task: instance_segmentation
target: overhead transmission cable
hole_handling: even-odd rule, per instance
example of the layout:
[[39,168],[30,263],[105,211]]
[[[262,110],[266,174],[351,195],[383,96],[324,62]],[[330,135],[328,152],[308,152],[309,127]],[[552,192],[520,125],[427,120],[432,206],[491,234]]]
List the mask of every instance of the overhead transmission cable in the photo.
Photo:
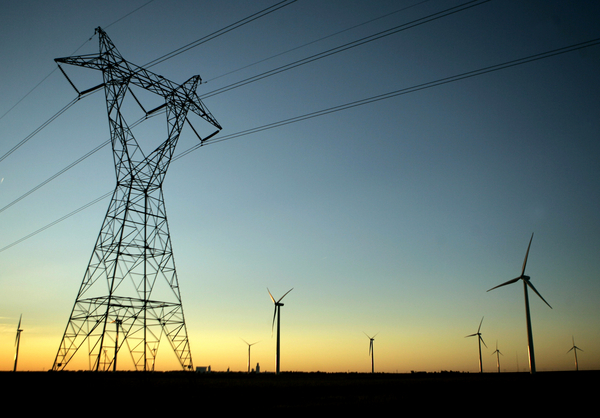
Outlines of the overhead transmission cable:
[[193,48],[218,37],[266,15],[289,5],[297,1],[298,0],[284,0],[277,3],[262,10],[235,22],[219,30],[181,47],[173,51],[155,59],[149,62],[142,67],[149,68],[174,57]]
[[491,1],[492,0],[472,0],[467,2],[421,18],[394,27],[359,39],[345,44],[310,56],[265,72],[259,74],[201,95],[200,98],[204,99],[251,83],[300,66],[347,50],[397,33],[453,14],[472,8]]
[[[430,20],[463,10],[463,5],[451,8],[417,20],[352,42],[341,46],[329,51],[312,56],[296,62],[233,84],[203,96],[208,97],[218,94],[221,90],[226,91],[301,65],[362,44],[396,32],[402,28],[407,29],[406,25],[413,25],[425,23]],[[145,67],[153,66],[168,59],[241,26],[275,11],[296,1],[285,0],[262,10],[195,41],[162,56],[148,63]],[[0,209],[0,213],[69,169],[109,143],[105,142],[101,147],[90,152],[36,187],[7,205]],[[0,158],[0,162],[31,138],[48,124],[45,124]],[[419,3],[403,8],[355,26],[353,28],[410,8],[430,0],[424,0]],[[50,119],[53,120],[66,110],[65,108]],[[464,4],[476,3],[481,0],[473,0]],[[140,8],[150,3],[149,1]]]
[[74,215],[103,200],[113,194],[112,190],[111,192],[101,196],[71,212],[39,229],[0,249],[0,253],[1,252],[14,246],[24,241],[53,226]]
[[514,60],[447,77],[401,89],[396,90],[355,101],[290,118],[253,128],[212,139],[203,143],[197,144],[177,155],[172,160],[176,160],[203,146],[235,138],[302,121],[344,110],[418,91],[465,79],[543,59],[562,54],[585,48],[595,46],[600,44],[600,38],[596,38],[591,40],[556,49]]
[[[410,28],[461,11],[488,1],[473,0],[455,7],[453,7],[395,27],[354,41],[329,50],[319,54],[314,55],[268,72],[260,74],[225,87],[208,94],[201,96],[202,99],[249,83],[296,67],[328,56],[335,53],[369,42],[402,30]],[[213,33],[218,34],[224,30],[248,21],[255,16],[270,12],[270,7],[244,19],[222,29]],[[9,204],[0,209],[0,213],[6,209],[41,187],[51,180],[47,180]],[[82,157],[67,168],[54,175],[51,179],[55,178],[86,158]],[[196,42],[212,37],[214,35],[209,35],[206,37],[202,38]],[[204,141],[197,145],[197,147],[207,143]],[[186,46],[174,51],[174,53],[179,51],[188,46]],[[88,157],[96,151],[86,154]],[[225,137],[221,136],[215,140],[218,140]],[[276,6],[285,2],[280,2]],[[104,145],[109,144],[106,141]]]
[[[105,141],[73,162],[68,165],[59,171],[20,196],[4,206],[5,207],[0,208],[0,214],[4,211],[20,201],[58,177],[100,150],[111,143],[111,139]],[[134,128],[144,121],[159,114],[161,114],[158,112],[151,115],[147,115],[137,120],[137,121],[130,125],[130,128]]]
[[[266,8],[234,23],[216,31],[211,34],[199,39],[158,58],[145,65],[145,67],[150,67],[173,57],[201,44],[242,26],[297,1],[298,0],[285,0]],[[80,98],[79,96],[59,111],[43,124],[0,158],[0,162],[2,161],[39,132],[74,104]],[[150,1],[110,24],[109,26],[137,11],[155,0]],[[92,39],[90,38],[75,51],[72,55]],[[44,80],[47,78],[58,68],[57,66]],[[27,95],[41,84],[41,82],[30,91]],[[14,108],[18,103],[13,106]],[[7,114],[12,108],[6,114]]]
[[82,97],[78,96],[57,112],[47,120],[41,125],[28,135],[2,156],[0,158],[0,162],[2,161],[14,152],[38,133],[52,122],[72,106]]
[[[226,91],[263,78],[273,75],[345,50],[380,38],[397,32],[412,27],[461,11],[473,6],[473,3],[477,3],[481,0],[475,0],[453,7],[395,27],[357,40],[306,58],[276,69],[224,87],[220,90]],[[274,11],[289,4],[289,2],[283,1],[249,16],[195,41],[150,62],[152,66],[166,60],[231,30]],[[103,144],[88,153],[54,175],[0,209],[0,213],[7,209],[65,172],[111,142],[106,140]],[[395,11],[352,27],[347,30],[360,26],[428,1],[424,1]],[[218,94],[218,90],[202,97],[207,97]],[[207,142],[203,141],[200,145]]]
[[[485,74],[532,62],[558,55],[594,46],[600,45],[600,37],[591,40],[510,61],[447,77],[378,95],[321,110],[238,132],[225,136],[207,141],[189,148],[174,157],[173,160],[177,160],[199,148],[208,145],[243,136],[306,120],[336,112],[372,103],[410,93]],[[47,225],[12,243],[0,249],[1,252],[37,234],[104,199],[113,193],[109,192]]]
[[264,58],[236,69],[204,81],[207,83],[245,69],[270,60],[297,50],[333,37],[338,35],[379,20],[420,5],[431,0],[423,0],[419,2],[393,11],[342,30],[330,34],[320,38],[276,54],[266,58]]
[[134,13],[138,11],[151,3],[155,1],[156,0],[150,0],[133,10],[124,15],[111,23],[105,26],[104,25],[104,29],[108,28],[122,20]]
[[[23,101],[27,97],[35,90],[47,79],[56,71],[58,67],[56,67],[30,90],[19,100],[3,114],[0,116],[0,120],[2,119]],[[150,0],[141,6],[128,13],[109,24],[106,28],[111,26],[123,19],[136,12],[147,5],[151,3],[156,0]],[[92,39],[94,35],[93,35],[87,40],[70,55],[74,55],[78,51],[88,42]]]

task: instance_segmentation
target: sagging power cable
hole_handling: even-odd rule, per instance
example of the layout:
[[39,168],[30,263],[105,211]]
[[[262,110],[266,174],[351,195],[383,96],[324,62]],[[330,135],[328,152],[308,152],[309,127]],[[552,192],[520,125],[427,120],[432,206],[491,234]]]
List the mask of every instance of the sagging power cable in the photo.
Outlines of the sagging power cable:
[[[594,46],[600,45],[600,37],[591,40],[556,49],[514,60],[451,76],[409,87],[374,96],[364,99],[336,106],[310,113],[242,131],[218,138],[213,139],[191,147],[174,157],[173,161],[177,160],[192,152],[200,147],[279,127],[348,109],[422,90],[485,74],[532,62],[558,55]],[[1,252],[37,234],[104,199],[113,193],[109,192],[36,231],[0,249]]]

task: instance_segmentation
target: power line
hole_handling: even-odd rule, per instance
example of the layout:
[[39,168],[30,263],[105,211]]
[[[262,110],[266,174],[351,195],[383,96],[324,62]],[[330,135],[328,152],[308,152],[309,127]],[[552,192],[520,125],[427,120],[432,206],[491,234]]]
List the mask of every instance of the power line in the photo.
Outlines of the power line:
[[[491,0],[472,0],[468,2],[416,20],[360,39],[275,69],[238,82],[206,94],[200,98],[210,97],[215,95],[296,67],[334,54],[398,32],[466,9]],[[150,67],[173,57],[190,49],[259,18],[271,13],[296,1],[285,0],[264,9],[208,35],[160,57],[145,65],[145,67]],[[62,170],[50,179],[44,182],[1,209],[1,212],[69,169],[73,166],[87,157],[83,157],[76,162]],[[45,124],[0,158],[0,162],[40,131],[48,124]],[[426,0],[385,15],[390,15],[428,1]],[[67,109],[63,109],[50,119],[53,120]],[[377,18],[364,23],[370,23]],[[135,11],[151,2],[148,2]]]
[[151,61],[142,67],[149,68],[174,57],[193,48],[218,37],[233,30],[282,8],[287,6],[298,0],[285,0],[246,17],[215,32],[190,43]]
[[53,226],[74,215],[82,211],[106,198],[110,196],[113,192],[112,191],[96,199],[60,218],[20,239],[0,249],[0,253],[1,252],[14,246],[24,241]]
[[[211,34],[199,39],[158,58],[145,65],[146,68],[156,65],[199,45],[251,22],[261,17],[265,16],[290,4],[298,0],[285,0],[266,8],[247,17],[225,27]],[[74,104],[81,96],[75,99],[54,115],[49,120],[44,123],[0,158],[0,162],[2,161],[58,117]],[[6,115],[53,73],[56,68],[3,115],[0,119]],[[124,16],[110,24],[109,26],[114,24],[133,13],[139,10],[155,0],[151,0]],[[80,49],[88,42],[92,39],[93,35],[89,40],[83,43],[72,55]]]
[[[27,97],[35,90],[47,79],[57,70],[57,66],[55,68],[30,90],[19,100],[3,114],[0,116],[0,120],[2,119],[23,101]],[[151,0],[146,3],[114,21],[105,27],[110,27],[121,20],[136,12],[147,5],[151,3],[156,0]],[[87,40],[70,55],[74,55],[78,51],[88,42],[92,39],[94,35],[93,35]]]
[[[378,95],[314,112],[290,118],[258,127],[252,128],[201,143],[187,149],[173,158],[173,162],[179,159],[203,146],[212,144],[248,135],[329,114],[414,92],[489,73],[528,63],[593,46],[600,45],[600,37],[591,40],[556,49],[514,60],[447,77]],[[10,244],[0,249],[1,252],[39,233],[111,195],[113,192],[109,192],[57,220]]]
[[[63,174],[95,153],[106,146],[112,142],[109,140],[107,140],[82,156],[59,171],[34,187],[28,191],[4,206],[5,207],[0,208],[0,213],[22,200],[48,183]],[[148,115],[141,118],[132,124],[131,124],[130,128],[133,128],[137,126],[142,122],[163,112],[157,112],[149,116]]]
[[78,96],[57,112],[36,129],[17,144],[0,158],[0,162],[2,161],[33,137],[57,118],[67,110],[79,100],[82,96]]
[[212,91],[200,96],[203,99],[240,87],[271,76],[332,55],[366,44],[414,27],[472,8],[491,1],[492,0],[472,0],[465,3],[447,9],[377,33],[313,55],[279,67],[248,78]]
[[105,29],[115,24],[143,8],[149,4],[155,1],[156,0],[150,0],[147,2],[135,9],[119,18],[108,25],[104,27]]
[[55,179],[69,170],[110,143],[110,140],[107,140],[75,161],[64,168],[36,186],[16,199],[11,202],[0,209],[0,213],[22,200],[42,187],[51,181]]
[[431,0],[423,0],[419,2],[385,14],[380,16],[331,34],[287,50],[283,52],[261,59],[250,64],[245,65],[239,68],[220,75],[205,81],[205,83],[215,80],[234,73],[272,59],[289,53],[324,40],[352,30],[376,21],[417,6],[429,1]]
[[202,144],[198,144],[176,156],[174,160],[178,159],[202,146],[227,140],[302,121],[344,110],[419,91],[461,80],[489,73],[535,61],[570,52],[589,47],[595,46],[600,44],[600,38],[596,38],[591,40],[556,49],[514,60],[447,77],[401,89],[396,90],[359,100],[328,108],[302,115],[290,118],[220,137],[212,139]]

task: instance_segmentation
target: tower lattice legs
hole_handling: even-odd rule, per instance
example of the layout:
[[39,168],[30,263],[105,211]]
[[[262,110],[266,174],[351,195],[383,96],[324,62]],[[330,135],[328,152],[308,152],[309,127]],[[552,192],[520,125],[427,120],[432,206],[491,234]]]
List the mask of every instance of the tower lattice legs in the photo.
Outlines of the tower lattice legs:
[[[117,183],[108,209],[74,305],[53,366],[53,370],[64,370],[77,353],[86,352],[90,371],[117,370],[117,358],[121,368],[128,352],[136,371],[154,370],[156,357],[161,340],[167,339],[183,370],[191,370],[193,366],[163,197],[162,185],[188,112],[192,111],[218,129],[219,125],[202,104],[195,91],[200,79],[197,75],[181,86],[125,61],[120,55],[106,34],[99,27],[100,54],[60,58],[57,62],[102,70]],[[131,91],[130,84],[164,96],[165,104],[154,110],[165,108],[168,128],[168,138],[146,157],[121,114],[121,105],[126,94]]]

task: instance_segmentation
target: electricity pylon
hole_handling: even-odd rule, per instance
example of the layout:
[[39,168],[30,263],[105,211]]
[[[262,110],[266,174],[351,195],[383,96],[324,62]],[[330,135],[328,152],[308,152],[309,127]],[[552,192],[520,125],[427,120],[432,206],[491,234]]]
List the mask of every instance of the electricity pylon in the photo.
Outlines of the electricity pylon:
[[[164,336],[169,342],[183,370],[193,369],[193,365],[169,233],[162,189],[163,182],[189,111],[198,115],[217,130],[204,138],[199,137],[202,142],[218,133],[221,127],[199,99],[196,89],[201,80],[198,75],[179,85],[125,60],[102,29],[97,28],[95,32],[99,35],[100,53],[55,59],[58,64],[68,64],[102,71],[103,83],[96,88],[104,87],[116,175],[116,186],[73,308],[52,369],[63,370],[79,350],[87,351],[90,370],[115,370],[117,355],[122,348],[128,350],[136,370],[153,370],[160,339]],[[165,102],[146,115],[165,109],[168,127],[168,138],[147,156],[134,137],[121,112],[123,101],[131,86],[136,86],[163,97]]]

